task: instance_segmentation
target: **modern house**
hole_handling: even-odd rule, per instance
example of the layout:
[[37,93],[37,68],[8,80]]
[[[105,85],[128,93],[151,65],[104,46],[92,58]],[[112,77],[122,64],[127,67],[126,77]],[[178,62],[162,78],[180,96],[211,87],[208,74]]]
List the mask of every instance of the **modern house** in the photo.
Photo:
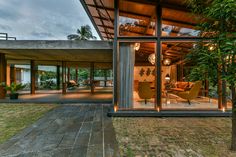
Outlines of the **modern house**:
[[[62,93],[66,94],[66,66],[80,66],[89,67],[93,70],[96,66],[101,67],[110,68],[113,64],[113,95],[114,113],[126,113],[130,111],[136,111],[154,113],[161,111],[191,111],[206,112],[214,111],[214,113],[231,107],[230,102],[223,106],[215,88],[209,80],[194,80],[188,77],[192,70],[192,66],[191,62],[187,62],[185,58],[195,47],[197,42],[202,39],[200,35],[201,31],[194,29],[198,23],[188,7],[182,0],[80,0],[102,41],[0,41],[0,48],[1,57],[0,64],[1,72],[0,82],[6,80],[6,59],[10,62],[28,60],[31,66],[31,93],[35,93],[35,73],[34,66],[37,64],[56,65],[62,67]],[[93,74],[91,74],[91,92],[93,89]],[[205,43],[211,51],[212,46]],[[202,74],[202,78],[207,74]]]

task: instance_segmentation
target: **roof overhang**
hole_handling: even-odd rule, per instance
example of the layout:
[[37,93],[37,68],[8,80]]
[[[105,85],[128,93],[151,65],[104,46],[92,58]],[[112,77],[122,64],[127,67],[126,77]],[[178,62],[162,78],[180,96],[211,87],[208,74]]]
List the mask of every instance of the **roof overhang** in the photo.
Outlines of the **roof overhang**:
[[6,60],[31,60],[49,62],[53,61],[58,62],[64,61],[69,62],[91,62],[112,63],[112,42],[104,41],[80,41],[58,40],[51,41],[47,40],[22,40],[20,41],[0,41],[0,53],[6,53]]

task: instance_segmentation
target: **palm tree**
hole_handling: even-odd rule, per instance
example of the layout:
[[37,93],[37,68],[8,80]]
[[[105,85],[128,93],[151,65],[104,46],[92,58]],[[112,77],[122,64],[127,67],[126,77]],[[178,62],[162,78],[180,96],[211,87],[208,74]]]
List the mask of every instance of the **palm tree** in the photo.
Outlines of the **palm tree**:
[[88,25],[84,25],[83,27],[82,25],[80,29],[77,29],[77,34],[71,34],[67,36],[68,40],[83,40],[96,39],[95,35],[94,37],[91,30],[91,27]]

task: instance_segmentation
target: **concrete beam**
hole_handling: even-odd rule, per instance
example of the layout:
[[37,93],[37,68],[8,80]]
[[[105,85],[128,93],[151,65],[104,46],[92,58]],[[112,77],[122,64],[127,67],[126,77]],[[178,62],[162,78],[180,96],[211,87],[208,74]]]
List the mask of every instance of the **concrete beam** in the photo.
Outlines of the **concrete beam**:
[[51,50],[59,49],[63,50],[70,49],[74,49],[81,50],[85,49],[96,50],[100,49],[103,50],[107,49],[108,50],[112,50],[112,42],[104,41],[94,41],[82,40],[78,41],[64,40],[15,40],[17,41],[9,40],[0,40],[0,49],[53,49]]

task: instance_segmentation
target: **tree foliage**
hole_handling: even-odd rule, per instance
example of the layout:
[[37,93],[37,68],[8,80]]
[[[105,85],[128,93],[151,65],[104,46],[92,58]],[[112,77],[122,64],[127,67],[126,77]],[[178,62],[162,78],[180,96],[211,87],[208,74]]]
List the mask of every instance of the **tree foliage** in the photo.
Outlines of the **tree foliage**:
[[[222,78],[226,80],[229,84],[236,84],[236,0],[209,0],[205,1],[201,0],[188,0],[187,2],[192,11],[196,15],[196,17],[199,22],[197,29],[201,30],[201,37],[208,38],[207,42],[204,40],[199,42],[195,47],[192,52],[188,57],[191,61],[195,62],[195,66],[198,70],[198,74],[202,74],[207,73],[210,80],[216,82],[217,68],[222,74]],[[192,74],[197,74],[195,69]],[[211,47],[211,50],[208,48]]]
[[232,112],[233,110],[232,119],[232,130],[231,149],[236,151],[236,0],[188,0],[187,2],[192,11],[196,16],[200,23],[197,28],[201,30],[201,37],[208,37],[207,44],[205,39],[197,44],[197,50],[199,53],[192,52],[192,56],[188,57],[192,60],[197,57],[197,61],[195,65],[197,68],[201,68],[200,72],[206,70],[210,79],[213,79],[217,74],[213,71],[217,71],[223,76],[219,79],[223,80],[222,87],[222,94],[224,98],[226,89],[226,82],[230,85],[232,96]]
[[67,36],[68,40],[82,40],[97,39],[95,38],[97,37],[93,36],[91,28],[89,25],[83,25],[85,26],[81,26],[79,30],[78,28],[76,33],[78,34],[71,34]]

